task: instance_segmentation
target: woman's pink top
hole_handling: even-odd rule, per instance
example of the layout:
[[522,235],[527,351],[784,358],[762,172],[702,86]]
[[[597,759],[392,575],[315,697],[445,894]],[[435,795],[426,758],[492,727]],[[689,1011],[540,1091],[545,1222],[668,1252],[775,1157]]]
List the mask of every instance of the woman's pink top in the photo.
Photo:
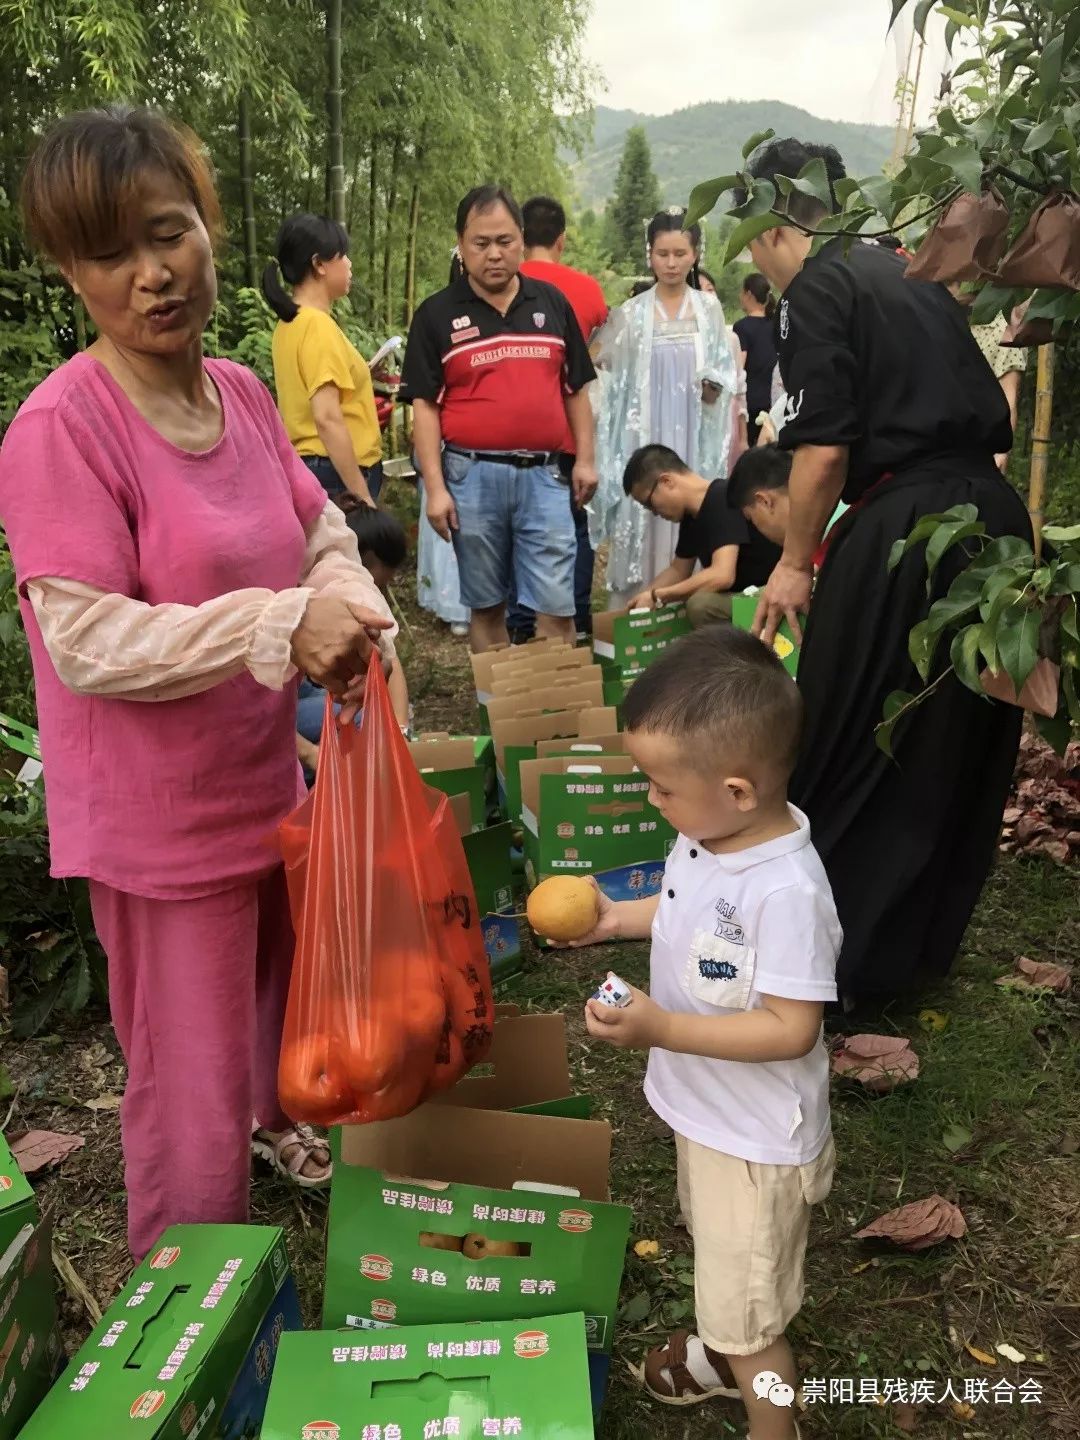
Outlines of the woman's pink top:
[[46,577],[70,580],[156,605],[174,602],[195,606],[238,590],[258,587],[277,592],[298,586],[305,555],[305,532],[327,504],[325,492],[292,450],[269,392],[251,372],[224,359],[204,362],[223,400],[224,434],[210,450],[193,454],[171,444],[141,416],[102,365],[80,354],[38,386],[19,410],[0,447],[0,514],[12,552],[34,667],[54,876],[85,876],[145,897],[171,899],[211,893],[268,870],[275,862],[274,827],[298,800],[295,740],[296,683],[270,690],[245,672],[187,698],[154,702],[73,693],[58,679],[26,592],[28,582]]

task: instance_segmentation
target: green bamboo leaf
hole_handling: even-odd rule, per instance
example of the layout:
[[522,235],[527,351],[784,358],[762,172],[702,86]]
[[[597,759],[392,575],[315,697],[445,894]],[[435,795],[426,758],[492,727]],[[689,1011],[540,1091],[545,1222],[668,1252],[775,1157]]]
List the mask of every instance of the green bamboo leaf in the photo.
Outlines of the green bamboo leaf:
[[742,147],[742,159],[748,159],[753,152],[762,144],[774,137],[776,133],[774,129],[771,128],[752,134]]
[[982,627],[978,625],[970,625],[955,636],[950,649],[950,657],[958,678],[967,688],[982,695],[980,653],[980,632]]
[[734,189],[739,185],[740,176],[733,174],[702,182],[694,187],[688,201],[686,224],[690,226],[698,223],[714,209],[723,194]]
[[1021,604],[1003,606],[997,623],[996,644],[1000,665],[1012,681],[1018,696],[1039,659],[1039,639],[1041,616],[1040,610]]
[[891,0],[892,9],[888,28],[890,32],[896,21],[908,2],[908,0]]

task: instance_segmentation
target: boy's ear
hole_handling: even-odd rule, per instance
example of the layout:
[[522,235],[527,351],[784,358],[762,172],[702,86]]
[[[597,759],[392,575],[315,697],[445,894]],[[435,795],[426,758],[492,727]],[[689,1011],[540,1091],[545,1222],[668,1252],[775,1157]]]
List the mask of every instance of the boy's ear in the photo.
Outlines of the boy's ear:
[[753,782],[743,777],[727,777],[724,782],[730,796],[739,810],[745,813],[755,809],[758,803],[756,787]]

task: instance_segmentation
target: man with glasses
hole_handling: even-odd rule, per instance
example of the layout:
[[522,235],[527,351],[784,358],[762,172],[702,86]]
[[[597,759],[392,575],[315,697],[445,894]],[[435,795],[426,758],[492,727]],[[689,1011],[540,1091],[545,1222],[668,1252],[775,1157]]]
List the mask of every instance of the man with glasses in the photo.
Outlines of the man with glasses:
[[507,643],[506,602],[511,591],[536,614],[537,634],[575,640],[574,571],[576,540],[569,495],[582,506],[596,490],[593,416],[585,386],[596,376],[570,303],[556,288],[519,273],[524,254],[523,217],[511,194],[496,186],[471,190],[458,208],[457,234],[463,274],[447,288],[428,298],[414,315],[404,362],[403,388],[414,409],[414,446],[427,493],[427,515],[434,529],[456,548],[462,601],[471,611],[470,640],[474,653]]
[[[732,619],[731,595],[766,582],[781,552],[728,504],[728,480],[708,480],[691,471],[676,452],[665,446],[653,443],[636,451],[628,462],[623,481],[625,492],[649,511],[680,526],[674,561],[632,601],[632,608],[649,608],[678,601],[685,601],[689,618],[694,627]],[[746,459],[765,452],[750,451],[739,460],[732,479]]]

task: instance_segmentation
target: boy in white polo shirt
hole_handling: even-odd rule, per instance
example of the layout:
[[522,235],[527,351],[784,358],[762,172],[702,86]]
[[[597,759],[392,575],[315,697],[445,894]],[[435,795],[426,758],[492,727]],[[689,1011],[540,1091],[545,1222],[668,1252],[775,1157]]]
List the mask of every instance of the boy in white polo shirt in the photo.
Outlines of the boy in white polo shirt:
[[586,1023],[593,1038],[621,1047],[650,1049],[645,1096],[677,1136],[679,1202],[694,1242],[697,1334],[678,1333],[646,1358],[642,1377],[653,1396],[669,1404],[693,1404],[719,1395],[744,1399],[753,1440],[789,1440],[798,1434],[792,1406],[798,1378],[785,1330],[800,1308],[810,1207],[829,1194],[834,1165],[828,1097],[829,1067],[822,1034],[823,1004],[836,999],[835,966],[842,937],[828,880],[811,841],[807,818],[787,803],[787,785],[799,744],[803,708],[799,692],[775,655],[749,634],[726,625],[701,629],[665,652],[634,685],[622,706],[628,750],[651,782],[650,799],[679,833],[658,898],[614,904],[601,896],[598,927],[583,943],[652,936],[650,996],[637,990],[624,1010],[588,1001]]

